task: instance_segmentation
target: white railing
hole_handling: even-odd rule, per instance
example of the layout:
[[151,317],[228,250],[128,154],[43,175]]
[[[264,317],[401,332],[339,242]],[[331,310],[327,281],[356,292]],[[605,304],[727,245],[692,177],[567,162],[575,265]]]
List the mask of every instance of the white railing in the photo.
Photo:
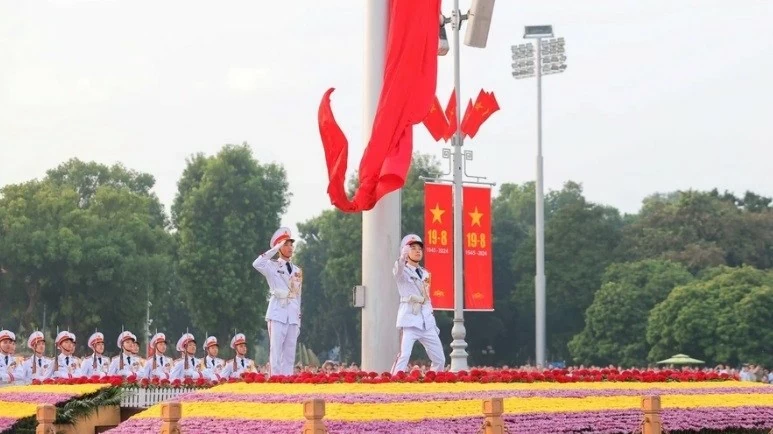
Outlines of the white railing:
[[160,403],[171,400],[181,395],[193,392],[197,389],[189,388],[159,388],[155,389],[137,388],[125,388],[122,393],[120,407],[137,408],[147,408]]

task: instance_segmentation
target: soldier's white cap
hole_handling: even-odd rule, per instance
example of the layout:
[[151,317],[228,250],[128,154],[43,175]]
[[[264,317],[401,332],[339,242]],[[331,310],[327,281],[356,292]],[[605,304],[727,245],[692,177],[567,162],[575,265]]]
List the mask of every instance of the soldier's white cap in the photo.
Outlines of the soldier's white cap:
[[276,231],[271,238],[270,247],[273,248],[277,243],[282,242],[289,240],[294,242],[295,241],[292,237],[292,234],[290,229],[286,227],[281,227]]
[[414,234],[408,234],[402,239],[401,244],[401,248],[404,246],[415,244],[420,244],[423,248],[424,246],[422,239],[418,235]]
[[186,347],[189,342],[195,342],[195,338],[193,334],[189,333],[184,333],[177,342],[176,349],[179,352],[184,352]]
[[165,334],[161,333],[156,333],[151,339],[150,345],[154,348],[157,343],[163,342],[167,342],[166,339]]
[[132,340],[136,342],[136,336],[132,333],[129,331],[123,331],[119,336],[117,340],[117,346],[120,348],[118,349],[122,348],[122,344],[126,341],[128,340]]
[[28,348],[34,351],[34,348],[37,343],[41,341],[45,341],[45,338],[42,332],[38,331],[34,331],[28,338],[27,343]]
[[244,334],[240,333],[237,333],[232,339],[230,343],[230,348],[235,349],[237,345],[242,344],[246,344],[246,338]]
[[15,342],[16,338],[14,333],[9,330],[0,330],[0,342],[7,339]]
[[219,346],[217,339],[215,336],[210,336],[208,337],[207,337],[203,345],[203,349],[206,350],[211,346]]
[[104,336],[103,334],[99,332],[94,332],[89,338],[87,342],[88,346],[89,347],[93,349],[97,343],[104,343]]
[[65,341],[69,339],[73,341],[74,343],[76,340],[75,335],[72,333],[68,331],[62,331],[56,336],[55,341],[55,345],[58,347]]

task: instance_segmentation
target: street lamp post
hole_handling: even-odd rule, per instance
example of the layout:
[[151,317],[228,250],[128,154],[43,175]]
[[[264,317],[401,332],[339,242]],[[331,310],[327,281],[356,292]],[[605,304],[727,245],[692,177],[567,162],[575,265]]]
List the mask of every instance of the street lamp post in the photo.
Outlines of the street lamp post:
[[451,371],[456,372],[468,369],[468,356],[463,312],[464,306],[464,295],[463,262],[464,255],[462,221],[463,209],[463,193],[464,162],[465,154],[462,150],[464,136],[461,130],[461,120],[460,110],[462,110],[460,84],[460,30],[463,20],[469,20],[465,40],[466,45],[478,48],[485,48],[494,7],[494,0],[474,0],[468,13],[463,15],[459,8],[459,0],[454,0],[451,18],[441,17],[441,38],[444,32],[443,26],[448,23],[452,23],[454,46],[453,56],[454,72],[454,85],[457,110],[455,132],[452,142],[453,151],[452,158],[452,163],[454,242],[453,248],[454,258],[454,317],[452,331]]
[[552,26],[525,26],[524,39],[536,39],[536,54],[531,42],[512,47],[513,69],[512,75],[516,79],[530,78],[536,75],[537,87],[537,150],[536,173],[536,216],[535,220],[536,238],[535,308],[535,327],[536,365],[545,366],[546,358],[546,295],[544,237],[544,191],[542,141],[542,75],[561,73],[566,69],[565,42],[563,38],[542,40],[548,38],[553,38]]

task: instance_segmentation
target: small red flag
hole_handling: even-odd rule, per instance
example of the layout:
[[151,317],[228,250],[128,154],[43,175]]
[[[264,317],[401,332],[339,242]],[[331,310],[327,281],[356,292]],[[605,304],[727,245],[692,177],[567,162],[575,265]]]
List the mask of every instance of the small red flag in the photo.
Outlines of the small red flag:
[[454,88],[451,95],[445,111],[446,117],[449,123],[447,130],[446,130],[444,139],[447,141],[455,135],[457,128],[457,106],[455,90]]
[[467,135],[468,124],[470,123],[474,114],[474,107],[471,99],[470,99],[464,113],[464,116],[461,123],[461,129],[463,135]]
[[484,122],[494,113],[500,109],[500,108],[493,92],[489,93],[481,90],[474,105],[475,114],[470,116],[470,119],[464,131],[471,137],[475,136]]
[[444,138],[447,130],[448,130],[448,122],[446,118],[437,96],[435,96],[433,103],[427,116],[423,121],[423,123],[436,142]]

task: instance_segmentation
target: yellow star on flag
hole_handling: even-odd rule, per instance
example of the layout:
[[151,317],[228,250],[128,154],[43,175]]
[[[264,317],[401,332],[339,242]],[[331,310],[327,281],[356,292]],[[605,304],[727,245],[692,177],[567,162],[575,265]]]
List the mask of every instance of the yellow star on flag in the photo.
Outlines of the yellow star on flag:
[[431,209],[430,210],[433,216],[432,223],[439,222],[437,223],[442,223],[442,221],[441,217],[445,212],[445,210],[444,210],[439,207],[439,203],[436,203],[436,204],[435,208]]
[[481,219],[483,215],[483,213],[479,212],[478,207],[476,206],[473,212],[468,213],[470,216],[472,220],[471,226],[481,226]]

